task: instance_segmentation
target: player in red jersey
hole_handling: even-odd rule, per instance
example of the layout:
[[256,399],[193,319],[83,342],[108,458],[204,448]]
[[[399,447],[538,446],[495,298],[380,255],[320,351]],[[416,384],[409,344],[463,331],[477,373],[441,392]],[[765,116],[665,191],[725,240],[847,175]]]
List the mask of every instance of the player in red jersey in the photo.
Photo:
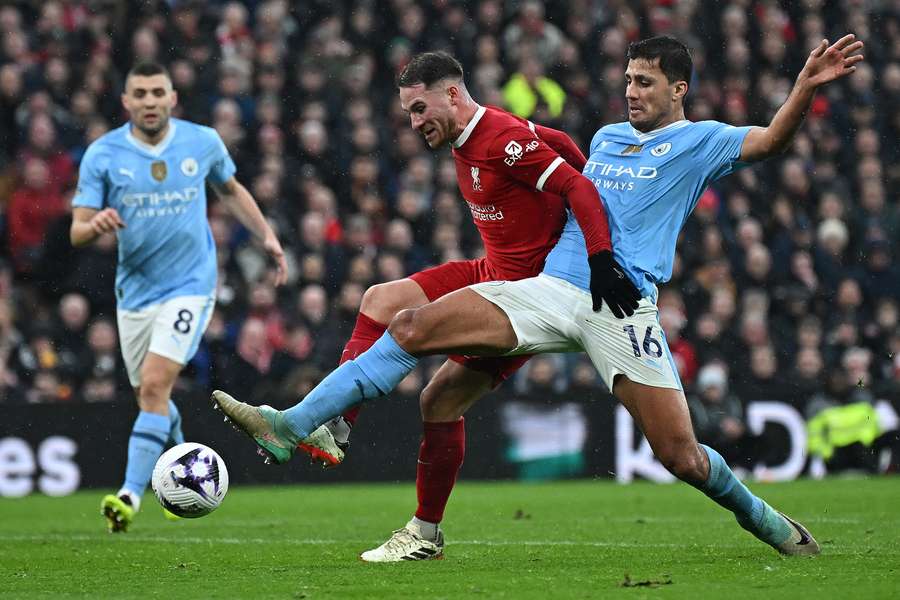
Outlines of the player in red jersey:
[[[342,366],[318,386],[326,388],[334,381],[353,386],[354,376],[340,371],[355,368],[353,360],[384,335],[389,322],[400,310],[418,307],[471,284],[497,280],[518,280],[539,274],[546,256],[558,239],[564,225],[566,205],[571,208],[583,230],[589,255],[595,256],[597,288],[592,288],[595,308],[605,301],[616,316],[632,315],[639,295],[629,280],[618,275],[611,251],[607,218],[594,185],[579,172],[587,161],[571,140],[562,132],[534,125],[497,108],[480,106],[469,94],[463,82],[462,66],[444,52],[429,52],[415,56],[398,79],[401,106],[410,116],[411,126],[422,134],[431,149],[451,144],[460,188],[485,244],[486,255],[483,259],[450,262],[393,282],[373,286],[365,294],[353,334],[342,355]],[[465,446],[463,413],[479,398],[518,369],[528,357],[469,358],[451,356],[423,391],[420,400],[424,429],[417,470],[418,507],[413,523],[437,529],[463,459]],[[250,407],[216,391],[214,398],[227,415],[256,441],[262,451],[277,462],[287,462],[297,445],[296,429],[322,432],[321,423],[359,401],[336,407],[311,394],[288,411]],[[346,444],[349,431],[358,413],[354,408],[326,425],[338,442]],[[336,464],[343,458],[323,456],[318,449],[301,443],[298,447],[316,457]]]

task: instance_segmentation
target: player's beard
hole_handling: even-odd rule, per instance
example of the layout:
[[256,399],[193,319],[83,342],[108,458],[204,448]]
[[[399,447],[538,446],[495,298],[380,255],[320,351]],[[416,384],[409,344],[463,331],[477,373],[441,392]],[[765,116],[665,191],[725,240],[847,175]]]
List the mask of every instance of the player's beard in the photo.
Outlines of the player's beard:
[[169,115],[158,112],[157,115],[157,119],[155,124],[151,126],[146,125],[143,123],[143,119],[139,120],[136,126],[145,136],[152,139],[158,136],[160,132],[165,130],[169,121]]
[[645,133],[652,131],[658,128],[660,122],[662,122],[664,115],[660,114],[648,117],[646,111],[641,111],[642,118],[634,119],[629,118],[629,121],[633,128],[640,132]]

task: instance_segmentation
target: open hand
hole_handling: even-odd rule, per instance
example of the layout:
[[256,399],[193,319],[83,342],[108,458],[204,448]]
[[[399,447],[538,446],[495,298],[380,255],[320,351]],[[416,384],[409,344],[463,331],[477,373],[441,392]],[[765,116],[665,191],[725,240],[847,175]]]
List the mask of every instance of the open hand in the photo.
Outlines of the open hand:
[[855,53],[864,47],[863,42],[856,40],[855,35],[849,34],[844,36],[832,45],[828,46],[828,40],[824,39],[811,53],[800,75],[813,87],[818,87],[854,72],[857,69],[855,65],[863,60],[865,56]]

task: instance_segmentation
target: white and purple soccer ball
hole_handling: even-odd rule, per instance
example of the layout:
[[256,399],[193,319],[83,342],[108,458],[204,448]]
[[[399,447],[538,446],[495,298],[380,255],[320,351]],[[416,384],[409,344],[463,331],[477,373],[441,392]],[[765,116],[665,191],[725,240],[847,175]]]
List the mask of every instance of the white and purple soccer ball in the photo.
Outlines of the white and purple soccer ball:
[[227,493],[229,481],[227,469],[223,460],[215,451],[202,444],[189,442],[177,445],[162,454],[155,465],[151,480],[152,487],[160,503],[173,514],[186,518],[196,518],[207,515],[219,506]]

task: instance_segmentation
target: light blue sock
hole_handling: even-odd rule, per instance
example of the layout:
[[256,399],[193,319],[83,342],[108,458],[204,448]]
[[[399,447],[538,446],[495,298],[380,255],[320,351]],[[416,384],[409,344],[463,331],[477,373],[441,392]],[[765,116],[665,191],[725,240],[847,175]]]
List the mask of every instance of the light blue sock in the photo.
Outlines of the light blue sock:
[[168,442],[174,445],[182,444],[185,440],[181,426],[182,422],[180,413],[174,401],[170,399],[168,403],[170,427],[169,432]]
[[156,462],[166,446],[170,431],[170,416],[141,411],[135,421],[128,445],[128,457],[125,480],[123,487],[139,496],[143,494],[150,479]]
[[355,405],[388,394],[417,365],[418,359],[401,348],[389,332],[385,332],[368,350],[353,360],[345,362],[319,383],[301,402],[281,413],[287,426],[297,436],[297,441],[306,437],[319,426]]
[[791,534],[791,529],[785,520],[765,502],[750,491],[735,475],[719,453],[706,445],[699,444],[708,455],[710,467],[709,476],[706,482],[699,487],[706,495],[725,508],[734,513],[739,524],[764,542],[771,544],[779,544],[787,540]]

